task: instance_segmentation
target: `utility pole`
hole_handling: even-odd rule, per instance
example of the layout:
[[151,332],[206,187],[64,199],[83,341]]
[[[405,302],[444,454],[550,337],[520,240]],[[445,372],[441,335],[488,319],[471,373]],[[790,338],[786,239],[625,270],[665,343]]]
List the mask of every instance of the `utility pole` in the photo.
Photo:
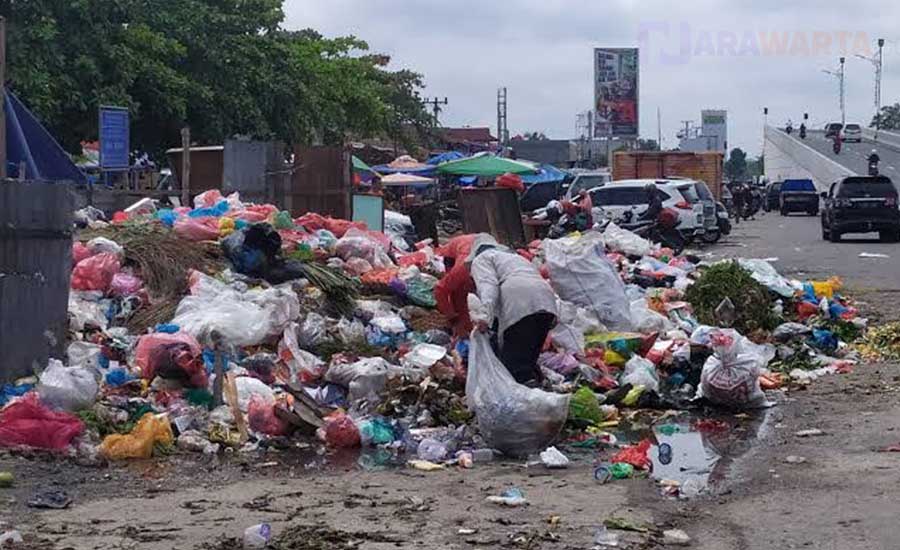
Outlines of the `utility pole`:
[[864,56],[860,54],[856,54],[856,56],[872,63],[875,69],[875,78],[874,101],[875,111],[876,141],[880,128],[881,94],[881,85],[883,70],[883,47],[886,39],[880,38],[877,40],[878,52],[875,56],[871,57]]
[[497,96],[497,137],[501,147],[507,145],[509,140],[507,109],[507,87],[502,87],[498,89]]
[[657,140],[658,150],[662,151],[662,144],[661,121],[661,110],[658,105],[657,112],[657,132],[658,138]]
[[6,21],[4,17],[0,17],[0,178],[6,178],[7,174],[7,145],[5,108],[6,98],[5,78],[6,74]]
[[181,206],[186,207],[190,207],[190,173],[191,169],[190,152],[190,128],[186,126],[181,129],[182,147],[182,158],[181,191]]
[[845,57],[841,56],[839,59],[840,64],[838,71],[823,69],[823,72],[837,78],[839,82],[839,103],[841,114],[841,125],[845,124],[846,120],[845,111],[845,74],[844,70],[845,64]]
[[436,97],[430,99],[426,98],[423,102],[425,105],[430,105],[432,109],[435,126],[440,126],[438,121],[441,110],[441,105],[448,105],[448,98],[446,97],[442,100]]

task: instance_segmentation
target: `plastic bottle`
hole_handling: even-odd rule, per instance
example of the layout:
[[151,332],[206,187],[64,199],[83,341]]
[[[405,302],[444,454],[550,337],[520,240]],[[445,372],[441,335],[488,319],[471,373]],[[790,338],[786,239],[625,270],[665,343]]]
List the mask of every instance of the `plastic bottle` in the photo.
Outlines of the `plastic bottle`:
[[594,543],[599,546],[604,547],[619,547],[619,538],[618,534],[609,532],[609,531],[604,524],[596,530],[594,538]]
[[265,548],[268,544],[271,538],[271,529],[270,525],[266,523],[262,523],[249,527],[244,531],[243,540],[244,548],[251,549]]

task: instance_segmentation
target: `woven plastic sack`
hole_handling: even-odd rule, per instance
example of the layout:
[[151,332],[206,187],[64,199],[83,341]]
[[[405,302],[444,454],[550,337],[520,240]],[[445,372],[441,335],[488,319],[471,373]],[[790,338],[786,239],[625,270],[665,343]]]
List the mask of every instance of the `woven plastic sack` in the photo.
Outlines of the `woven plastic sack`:
[[494,353],[487,334],[475,331],[470,339],[469,368],[466,386],[467,405],[476,415],[481,433],[489,446],[512,456],[521,456],[544,449],[557,437],[567,418],[570,396],[545,392],[518,384]]
[[164,445],[171,445],[175,442],[169,420],[164,416],[147,412],[138,422],[131,433],[125,435],[115,434],[107,436],[100,445],[100,451],[102,455],[111,460],[119,460],[133,458],[148,458],[152,456],[154,446],[158,443]]
[[71,288],[75,290],[92,291],[99,291],[106,293],[109,289],[114,275],[120,271],[121,267],[120,261],[117,255],[110,253],[101,253],[87,258],[79,262],[73,270],[71,278]]
[[759,384],[759,375],[772,357],[767,353],[767,348],[753,344],[731,328],[710,332],[709,340],[714,352],[704,364],[698,389],[697,396],[706,398],[714,404],[732,408],[757,408],[766,407],[770,405]]
[[32,391],[0,411],[0,447],[25,447],[57,451],[65,450],[74,439],[84,432],[84,424],[75,416],[65,412],[55,412],[39,401],[37,393]]

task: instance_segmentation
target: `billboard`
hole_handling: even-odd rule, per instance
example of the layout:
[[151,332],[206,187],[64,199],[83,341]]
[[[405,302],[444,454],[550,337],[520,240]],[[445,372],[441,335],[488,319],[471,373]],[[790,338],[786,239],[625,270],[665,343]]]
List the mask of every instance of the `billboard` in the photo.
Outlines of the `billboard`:
[[635,137],[639,136],[638,113],[639,56],[637,48],[596,48],[593,55],[594,65],[594,108],[595,112],[594,123],[594,137],[599,138],[608,136],[615,137]]
[[130,123],[128,109],[123,107],[101,106],[99,112],[100,167],[104,170],[127,170],[129,166],[129,143]]

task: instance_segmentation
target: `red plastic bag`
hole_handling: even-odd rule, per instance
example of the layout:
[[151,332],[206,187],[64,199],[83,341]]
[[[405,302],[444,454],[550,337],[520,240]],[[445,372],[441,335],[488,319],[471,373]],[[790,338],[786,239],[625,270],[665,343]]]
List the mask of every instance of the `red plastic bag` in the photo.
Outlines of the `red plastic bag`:
[[414,266],[423,267],[428,263],[429,257],[427,253],[423,251],[417,251],[417,252],[401,255],[397,257],[397,262],[399,266],[404,267]]
[[254,431],[268,435],[275,436],[287,435],[290,429],[290,425],[276,416],[275,411],[275,404],[268,402],[262,397],[254,393],[250,399],[248,407],[248,417],[250,429]]
[[219,222],[218,218],[212,217],[204,217],[192,218],[186,217],[175,222],[174,227],[175,233],[186,240],[195,241],[218,240],[219,236]]
[[[364,222],[352,222],[347,220],[330,218],[324,218],[324,228],[334,234],[338,239],[344,236],[346,232],[352,228],[356,228],[365,231],[367,230],[367,224]],[[391,242],[388,238],[388,244]]]
[[309,212],[295,219],[293,224],[302,226],[309,231],[314,231],[325,228],[325,218],[317,213]]
[[495,183],[496,187],[512,189],[519,192],[525,192],[525,186],[520,176],[509,173],[506,173],[496,178]]
[[652,462],[648,456],[652,443],[650,439],[645,439],[635,445],[626,446],[611,458],[611,463],[626,463],[630,464],[636,468],[643,469],[648,469],[652,466]]
[[105,293],[109,290],[114,275],[119,272],[121,265],[118,257],[111,253],[102,253],[84,259],[77,264],[73,270],[71,280],[71,288],[76,290],[89,291],[101,291]]
[[208,383],[207,375],[202,358],[202,348],[194,337],[184,332],[172,333],[155,333],[143,335],[139,339],[135,350],[136,364],[141,370],[142,378],[152,380],[157,376],[170,379],[178,379],[193,387],[206,387]]
[[817,305],[806,301],[802,301],[797,304],[797,312],[798,316],[801,321],[813,316],[818,313],[819,309]]
[[358,428],[353,420],[343,412],[336,412],[325,419],[326,423],[324,429],[326,443],[331,447],[342,448],[350,448],[359,447],[361,444],[360,434]]
[[397,276],[399,270],[395,269],[374,269],[369,271],[361,276],[361,283],[365,285],[389,285],[392,280]]
[[443,245],[438,248],[437,254],[445,258],[462,259],[466,258],[469,254],[473,243],[478,234],[465,234],[453,238]]
[[85,427],[79,418],[69,413],[52,411],[41,403],[36,392],[30,392],[19,400],[9,405],[0,412],[0,447],[27,447],[58,451],[64,450],[71,444],[72,440],[83,433]]
[[141,278],[129,273],[119,272],[114,275],[111,282],[109,292],[111,296],[122,297],[132,296],[138,293],[143,286],[143,282]]
[[77,265],[81,261],[91,256],[91,252],[86,245],[78,241],[73,243],[72,254],[73,262],[73,266]]

